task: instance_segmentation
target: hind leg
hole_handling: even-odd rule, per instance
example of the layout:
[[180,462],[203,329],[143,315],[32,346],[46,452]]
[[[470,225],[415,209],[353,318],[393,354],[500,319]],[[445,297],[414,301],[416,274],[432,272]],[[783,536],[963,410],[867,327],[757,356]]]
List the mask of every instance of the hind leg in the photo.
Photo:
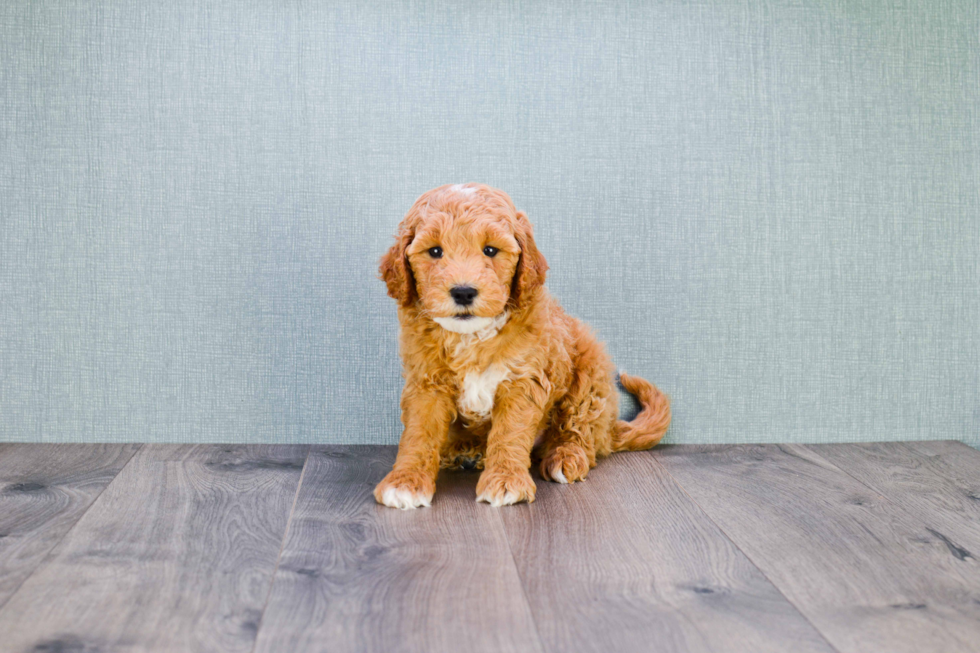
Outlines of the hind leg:
[[440,451],[440,468],[445,469],[464,470],[483,469],[485,461],[488,428],[485,424],[472,428],[467,428],[457,420],[450,425],[449,436]]
[[546,440],[540,453],[541,459],[539,470],[543,479],[560,483],[571,483],[584,479],[595,462],[594,448],[582,439],[574,435],[558,431],[550,431],[546,435]]
[[540,471],[543,478],[561,483],[571,483],[584,479],[591,468],[595,466],[597,456],[605,456],[610,452],[611,430],[617,413],[616,398],[610,374],[603,358],[599,357],[596,365],[583,366],[580,360],[574,382],[565,397],[557,403],[552,422],[539,449],[541,458]]

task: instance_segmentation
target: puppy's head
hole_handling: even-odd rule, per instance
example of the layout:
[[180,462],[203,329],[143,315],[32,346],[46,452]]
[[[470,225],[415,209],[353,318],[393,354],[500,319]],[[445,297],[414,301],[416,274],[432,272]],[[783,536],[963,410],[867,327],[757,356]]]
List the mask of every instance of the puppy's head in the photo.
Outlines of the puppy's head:
[[535,246],[531,225],[524,213],[516,210],[507,193],[483,185],[466,184],[443,186],[424,193],[414,204],[400,224],[396,242],[380,260],[380,273],[388,288],[388,294],[407,307],[418,306],[444,328],[461,333],[472,333],[488,325],[506,310],[521,309],[545,279],[548,264]]

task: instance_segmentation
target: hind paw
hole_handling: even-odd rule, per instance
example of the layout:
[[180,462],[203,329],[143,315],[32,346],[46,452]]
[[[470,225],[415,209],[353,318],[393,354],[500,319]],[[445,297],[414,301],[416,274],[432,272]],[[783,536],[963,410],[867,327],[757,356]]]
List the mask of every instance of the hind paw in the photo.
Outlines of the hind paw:
[[581,446],[572,444],[565,444],[558,447],[546,455],[542,460],[540,466],[540,473],[544,479],[560,483],[573,483],[584,479],[591,468],[590,458],[586,452]]

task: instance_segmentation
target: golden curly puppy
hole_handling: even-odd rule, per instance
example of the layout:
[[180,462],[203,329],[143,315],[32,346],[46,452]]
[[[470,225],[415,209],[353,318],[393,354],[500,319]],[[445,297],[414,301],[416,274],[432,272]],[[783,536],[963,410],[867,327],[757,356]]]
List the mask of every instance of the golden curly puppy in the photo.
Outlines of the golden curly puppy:
[[439,467],[484,468],[477,485],[477,500],[499,506],[534,500],[536,487],[529,472],[533,456],[539,459],[541,477],[566,484],[583,479],[599,458],[615,451],[648,449],[659,442],[671,421],[668,399],[647,380],[620,374],[621,385],[639,398],[643,409],[632,423],[619,420],[611,359],[586,325],[565,313],[543,286],[548,265],[534,243],[531,224],[504,192],[480,184],[444,185],[421,195],[401,222],[396,242],[380,260],[380,273],[391,297],[399,301],[400,343],[405,382],[401,402],[403,431],[394,468],[379,484],[373,494],[380,504],[403,509],[430,506]]

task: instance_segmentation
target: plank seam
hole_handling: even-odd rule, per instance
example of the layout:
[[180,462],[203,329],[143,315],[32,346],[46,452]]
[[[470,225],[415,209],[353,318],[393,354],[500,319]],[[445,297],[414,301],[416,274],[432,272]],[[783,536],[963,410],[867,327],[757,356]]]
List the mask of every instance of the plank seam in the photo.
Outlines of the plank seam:
[[313,448],[312,446],[308,446],[303,466],[297,485],[293,500],[287,520],[276,561],[270,580],[266,598],[259,616],[258,623],[250,652],[253,653],[257,645],[260,632],[264,623],[264,617],[270,602],[282,556],[292,523],[298,499],[308,465],[309,458]]
[[14,591],[9,594],[6,600],[0,603],[0,611],[3,610],[13,597],[17,595],[25,583],[47,564],[51,558],[53,553],[81,521],[84,517],[98,501],[108,488],[113,484],[124,469],[130,464],[137,454],[142,450],[144,443],[135,443],[137,446],[129,457],[112,478],[98,493],[91,502],[81,513],[71,526],[47,552],[34,568],[21,582]]
[[[813,455],[818,457],[832,467],[878,495],[881,499],[900,511],[911,520],[920,525],[948,547],[952,546],[945,536],[935,531],[932,527],[938,523],[921,511],[909,506],[903,501],[896,497],[894,488],[890,489],[878,488],[869,481],[860,478],[850,471],[838,466],[831,460],[825,457],[813,448],[815,445],[800,444],[795,446],[800,446]],[[893,445],[906,451],[913,457],[922,457],[924,454],[909,443],[917,441],[898,441],[889,443],[871,443]],[[932,477],[943,478],[936,471],[919,469],[920,472]],[[962,485],[955,481],[950,481],[957,486]],[[968,449],[967,445],[962,445]]]
[[[866,480],[859,478],[847,470],[840,467],[831,460],[822,455],[809,444],[800,444],[799,446],[805,449],[811,454],[818,457],[831,467],[854,480],[859,484],[865,487],[897,507],[908,513],[904,506],[901,506],[882,490],[876,487]],[[906,450],[911,454],[916,455],[922,455],[917,452],[913,448],[906,446],[904,442],[894,442],[892,443],[873,443],[876,444],[892,444],[903,445]],[[915,518],[914,514],[909,516]]]
[[824,632],[814,624],[795,602],[788,597],[777,583],[764,572],[750,555],[744,550],[739,545],[725,529],[719,524],[714,519],[686,489],[680,481],[670,473],[669,469],[659,461],[653,451],[647,452],[653,460],[675,483],[678,487],[719,531],[759,572],[800,616],[804,620],[811,625],[814,630],[827,644],[831,650],[841,653],[840,649],[835,646]]
[[[898,509],[902,510],[906,515],[927,527],[928,521],[908,510],[906,506],[892,496],[892,492],[877,488],[868,481],[858,477],[849,471],[836,465],[833,461],[825,457],[812,447],[819,445],[805,444],[798,445],[805,449],[811,454],[818,457],[831,467],[852,479],[859,484],[867,488]],[[890,443],[872,443],[876,444],[888,444],[899,445],[915,456],[924,455],[905,441],[899,441]],[[936,473],[929,471],[930,476]]]
[[538,627],[537,620],[533,607],[528,597],[527,590],[525,586],[525,580],[519,569],[510,539],[506,523],[500,514],[499,509],[493,509],[495,513],[495,517],[500,527],[506,542],[508,552],[510,556],[515,574],[519,582],[524,603],[527,608],[539,647],[542,652],[550,650],[545,646]]
[[[923,445],[928,449],[933,445],[947,443],[961,450],[963,455],[970,457],[980,457],[980,449],[974,447],[960,440],[909,440],[902,442],[919,453],[925,455],[918,445]],[[832,444],[830,443],[822,443],[825,444]]]

